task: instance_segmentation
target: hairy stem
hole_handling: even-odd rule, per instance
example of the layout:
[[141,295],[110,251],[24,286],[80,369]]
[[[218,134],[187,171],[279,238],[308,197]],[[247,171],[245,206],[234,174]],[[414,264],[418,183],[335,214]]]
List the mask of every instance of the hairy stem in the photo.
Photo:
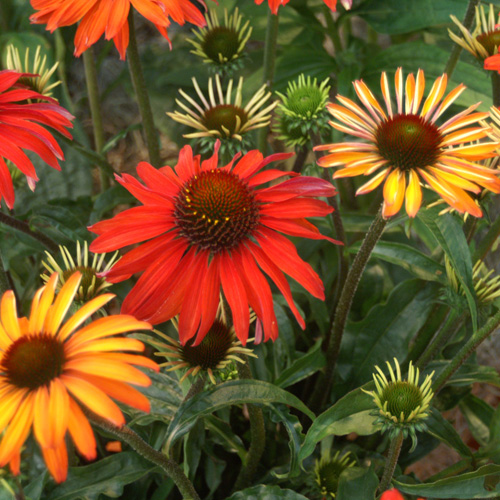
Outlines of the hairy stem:
[[491,71],[492,91],[492,95],[493,105],[497,107],[500,106],[500,76],[497,71],[493,71],[492,73]]
[[[269,9],[264,51],[263,72],[263,83],[267,85],[269,89],[272,87],[274,76],[276,56],[279,19],[278,14],[272,14]],[[267,148],[267,143],[268,127],[261,127],[258,132],[258,148],[265,157]]]
[[153,448],[148,444],[137,434],[129,428],[125,426],[121,427],[116,426],[104,418],[97,415],[86,408],[81,407],[85,414],[93,424],[110,433],[131,446],[135,451],[148,460],[162,468],[165,472],[175,483],[185,500],[201,500],[190,480],[187,478],[182,469],[176,462]]
[[435,380],[432,388],[435,394],[438,393],[451,376],[457,371],[468,358],[487,337],[499,327],[500,323],[500,309],[485,325],[474,334],[453,358],[448,365]]
[[388,489],[394,473],[400,453],[403,441],[403,433],[400,431],[397,436],[392,439],[390,445],[389,451],[386,462],[382,478],[379,487],[379,492],[382,493]]
[[[93,50],[91,46],[83,53],[83,57],[87,90],[91,114],[92,119],[95,150],[98,154],[102,154],[103,149],[105,144],[104,139],[104,133],[97,76],[97,70]],[[110,186],[108,175],[101,169],[100,172],[101,192],[105,190]]]
[[26,222],[19,220],[0,211],[0,223],[2,223],[20,231],[28,235],[37,240],[49,249],[50,251],[55,253],[59,251],[59,248],[56,242],[44,234],[39,232],[33,231]]
[[[246,459],[246,464],[241,469],[236,481],[234,488],[235,492],[251,485],[261,458],[265,448],[266,437],[265,432],[265,427],[262,409],[252,404],[248,404],[248,409],[250,424],[251,442]],[[238,372],[241,379],[252,379],[252,375],[248,363],[248,358],[245,364],[238,364]]]
[[324,377],[324,381],[319,380],[311,398],[310,406],[313,411],[319,411],[325,398],[329,396],[333,381],[335,368],[340,349],[341,342],[345,326],[360,279],[366,266],[374,247],[380,238],[388,221],[382,217],[382,209],[381,207],[370,227],[349,271],[340,296],[336,309],[334,323],[331,332],[326,356],[327,360]]
[[150,163],[157,168],[161,166],[160,150],[159,145],[159,138],[156,130],[148,92],[140,60],[135,31],[133,9],[130,9],[129,20],[130,30],[130,39],[127,51],[127,58],[132,81],[140,111],[148,150]]

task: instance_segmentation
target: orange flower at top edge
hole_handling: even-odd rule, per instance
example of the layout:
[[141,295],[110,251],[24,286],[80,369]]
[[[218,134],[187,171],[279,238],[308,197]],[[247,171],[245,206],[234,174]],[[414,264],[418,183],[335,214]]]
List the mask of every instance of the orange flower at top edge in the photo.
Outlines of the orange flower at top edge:
[[158,365],[149,359],[133,353],[144,351],[144,345],[136,339],[116,337],[119,333],[148,329],[152,326],[127,315],[112,315],[84,324],[92,315],[113,298],[113,294],[104,294],[88,302],[64,322],[65,317],[80,286],[81,274],[76,272],[66,282],[55,298],[58,275],[54,273],[48,283],[37,291],[34,297],[29,318],[17,318],[15,294],[7,290],[0,302],[0,448],[0,468],[8,463],[14,475],[20,473],[21,449],[31,429],[41,448],[46,465],[56,481],[62,483],[66,478],[68,464],[65,437],[68,431],[79,453],[89,460],[96,458],[96,442],[90,425],[80,406],[84,406],[117,426],[122,426],[125,422],[123,414],[112,398],[143,411],[149,411],[149,401],[144,395],[129,385],[148,386],[151,382],[149,377],[132,365],[146,367],[158,371]]
[[422,200],[421,179],[447,203],[461,213],[466,212],[481,218],[482,212],[467,191],[477,194],[484,188],[500,194],[500,181],[496,171],[474,162],[496,156],[500,142],[476,142],[486,137],[490,129],[477,123],[488,117],[488,113],[474,112],[480,103],[471,106],[438,126],[435,122],[466,88],[462,83],[443,98],[447,83],[447,75],[437,78],[420,111],[425,87],[424,73],[420,69],[415,80],[414,74],[409,74],[404,85],[401,67],[395,73],[396,107],[392,105],[387,75],[382,73],[381,86],[386,109],[382,107],[364,82],[360,80],[354,82],[354,88],[365,109],[344,96],[337,96],[338,104],[329,104],[328,109],[335,119],[329,123],[339,131],[365,140],[319,146],[313,149],[330,151],[317,162],[322,167],[345,166],[334,173],[333,178],[375,175],[358,189],[356,194],[365,194],[375,189],[385,181],[383,189],[383,217],[388,218],[399,212],[406,197],[406,211],[410,217],[414,217],[420,208]]
[[[60,27],[67,26],[80,22],[75,35],[75,56],[79,56],[97,41],[104,33],[106,40],[113,40],[122,60],[124,60],[129,41],[129,27],[127,19],[131,5],[144,17],[153,23],[163,36],[169,41],[166,29],[170,23],[170,18],[175,22],[182,25],[187,21],[198,26],[205,26],[206,22],[204,16],[191,1],[187,0],[31,0],[31,5],[37,12],[29,18],[34,24],[47,24],[47,29],[51,32]],[[203,5],[203,0],[199,0]]]
[[[268,0],[269,6],[273,14],[277,14],[278,10],[281,5],[286,5],[290,0]],[[333,11],[335,11],[337,4],[337,0],[323,0],[326,5]],[[340,0],[345,9],[349,10],[352,6],[352,0]],[[259,5],[263,3],[264,0],[255,0],[255,3]]]
[[[64,160],[64,155],[56,140],[45,127],[51,127],[71,140],[71,134],[65,129],[72,127],[71,121],[74,117],[53,99],[34,91],[19,83],[20,79],[24,76],[34,76],[10,70],[0,71],[0,202],[3,197],[9,208],[13,209],[15,197],[11,175],[5,159],[9,160],[26,176],[31,189],[35,189],[35,184],[38,179],[34,165],[23,150],[27,149],[34,152],[53,168],[60,170],[59,160]],[[36,102],[27,102],[31,100]]]
[[[397,489],[392,489],[384,492],[381,497],[380,500],[404,500],[404,498],[401,494]],[[426,499],[420,498],[417,500],[424,500]]]
[[[196,335],[194,346],[201,342],[215,320],[221,288],[232,312],[235,333],[243,344],[247,343],[251,307],[258,318],[256,340],[277,339],[278,331],[271,290],[264,273],[274,282],[283,295],[300,325],[304,328],[305,323],[293,301],[289,285],[283,273],[289,275],[314,296],[324,300],[324,285],[311,266],[300,258],[292,242],[280,233],[314,239],[325,239],[338,243],[323,235],[305,217],[327,216],[333,210],[323,201],[313,198],[335,195],[335,188],[327,181],[275,169],[261,171],[269,163],[291,157],[288,153],[276,154],[266,158],[257,150],[250,151],[235,164],[239,154],[226,166],[218,167],[218,140],[214,155],[202,163],[187,145],[181,150],[175,170],[167,166],[158,170],[142,161],[136,171],[145,184],[128,175],[116,179],[144,205],[126,210],[110,220],[99,222],[88,229],[99,235],[89,248],[98,253],[144,242],[129,252],[104,274],[109,282],[119,282],[138,272],[145,271],[123,302],[122,311],[157,325],[179,314],[178,327],[180,342],[184,344]],[[267,188],[261,185],[284,177],[293,177]]]

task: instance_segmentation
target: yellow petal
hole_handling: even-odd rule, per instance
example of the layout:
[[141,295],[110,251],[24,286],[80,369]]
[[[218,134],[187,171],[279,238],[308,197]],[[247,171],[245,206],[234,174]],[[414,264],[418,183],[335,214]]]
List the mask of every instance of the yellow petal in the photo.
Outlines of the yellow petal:
[[409,175],[409,179],[408,186],[406,190],[406,210],[409,217],[415,217],[421,205],[422,199],[422,192],[418,176],[413,170],[410,170]]
[[8,290],[3,294],[0,306],[0,316],[2,325],[5,332],[13,341],[17,340],[21,335],[17,314],[16,305],[16,301],[14,293],[12,290]]

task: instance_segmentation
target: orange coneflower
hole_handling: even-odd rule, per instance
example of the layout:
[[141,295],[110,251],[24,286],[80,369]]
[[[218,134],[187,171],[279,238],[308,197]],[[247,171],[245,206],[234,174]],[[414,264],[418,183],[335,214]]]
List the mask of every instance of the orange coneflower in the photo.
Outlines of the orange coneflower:
[[[166,29],[170,24],[170,18],[182,26],[186,21],[199,26],[204,26],[206,22],[204,16],[191,1],[187,0],[31,0],[31,5],[37,12],[31,16],[31,22],[39,24],[47,24],[47,29],[52,32],[62,26],[67,26],[80,22],[75,35],[75,56],[79,56],[92,45],[96,43],[103,34],[108,41],[112,39],[120,55],[121,59],[125,59],[126,51],[129,41],[129,27],[127,18],[132,5],[140,14],[153,23],[163,36],[169,41]],[[199,1],[204,5],[203,0]]]
[[64,154],[52,134],[43,127],[48,125],[70,139],[72,135],[65,129],[72,127],[71,121],[73,116],[51,98],[29,89],[24,84],[18,83],[21,78],[35,76],[10,70],[0,71],[0,202],[3,197],[9,208],[13,209],[15,198],[11,175],[5,159],[10,160],[27,178],[29,186],[33,189],[38,178],[33,164],[23,150],[27,149],[36,153],[53,168],[60,169],[58,160],[64,160]]
[[480,193],[482,187],[500,194],[500,181],[497,176],[498,172],[474,162],[495,156],[500,142],[471,142],[486,138],[490,128],[476,123],[487,117],[488,113],[474,112],[480,103],[475,104],[438,126],[436,121],[462,92],[466,87],[462,84],[455,88],[443,99],[447,83],[447,74],[437,78],[420,111],[425,85],[424,73],[419,69],[416,79],[412,73],[408,76],[404,85],[402,71],[400,67],[395,74],[396,99],[397,105],[393,108],[386,73],[382,74],[381,85],[386,111],[381,106],[364,82],[360,80],[354,82],[354,88],[365,109],[351,100],[341,96],[336,97],[341,104],[328,104],[329,110],[336,120],[329,123],[336,129],[364,140],[366,142],[350,142],[317,146],[315,150],[326,150],[331,153],[318,160],[318,164],[324,167],[345,166],[334,173],[334,178],[376,174],[357,190],[357,194],[366,194],[385,182],[383,192],[384,197],[383,214],[385,218],[395,215],[401,208],[406,196],[406,211],[410,217],[415,217],[421,205],[422,197],[420,178],[446,202],[458,211],[481,217],[483,212],[467,192]]
[[[268,0],[269,6],[273,14],[277,14],[278,8],[282,5],[286,5],[290,0]],[[335,12],[337,4],[337,0],[323,0],[326,5]],[[343,7],[347,10],[352,7],[352,0],[340,0]],[[259,5],[263,3],[264,0],[255,0],[255,3]]]
[[[322,282],[311,266],[299,257],[293,244],[282,233],[309,238],[334,240],[322,235],[305,217],[328,215],[332,210],[325,202],[310,198],[335,195],[335,188],[326,181],[274,169],[261,171],[270,162],[290,157],[290,154],[276,154],[266,158],[257,150],[248,151],[234,166],[239,154],[226,166],[218,168],[218,141],[214,155],[202,163],[199,156],[194,157],[190,145],[182,149],[175,170],[167,166],[158,170],[143,161],[136,170],[146,186],[129,175],[117,176],[117,181],[133,194],[144,205],[121,212],[112,219],[95,224],[90,230],[100,235],[90,246],[92,252],[105,252],[148,240],[128,253],[105,274],[109,282],[121,281],[140,271],[145,271],[123,303],[122,311],[156,324],[166,321],[179,314],[179,338],[182,345],[197,334],[194,346],[200,343],[215,320],[221,287],[232,312],[236,336],[246,345],[250,321],[249,304],[258,318],[256,340],[262,339],[261,321],[266,340],[277,338],[278,332],[271,291],[263,272],[269,276],[283,294],[299,323],[304,328],[304,322],[293,301],[289,285],[283,273],[287,273],[317,298],[325,299]],[[284,177],[294,177],[270,187],[262,188],[263,184]]]
[[21,448],[31,429],[42,450],[46,464],[57,483],[65,480],[68,466],[65,437],[68,431],[80,453],[88,460],[96,457],[96,443],[91,427],[80,406],[81,404],[119,427],[125,423],[123,413],[110,397],[144,411],[149,411],[149,402],[145,396],[129,385],[148,386],[151,380],[132,364],[157,370],[158,366],[148,358],[139,355],[119,352],[126,351],[141,352],[145,346],[136,339],[113,337],[119,333],[152,328],[149,324],[125,315],[108,316],[82,326],[94,313],[113,298],[113,294],[104,294],[90,301],[63,323],[81,282],[81,273],[75,273],[67,280],[54,301],[58,275],[53,274],[46,286],[39,289],[34,297],[29,318],[17,318],[15,295],[9,290],[3,295],[0,306],[0,430],[4,432],[0,444],[0,467],[9,463],[13,474],[19,474]]

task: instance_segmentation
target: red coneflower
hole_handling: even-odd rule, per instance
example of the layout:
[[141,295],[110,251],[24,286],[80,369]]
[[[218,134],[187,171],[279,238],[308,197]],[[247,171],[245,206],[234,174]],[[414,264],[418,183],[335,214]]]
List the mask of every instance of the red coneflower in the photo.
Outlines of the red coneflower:
[[109,397],[144,411],[149,411],[149,400],[130,385],[147,386],[151,383],[149,377],[132,365],[142,366],[158,370],[157,364],[145,357],[120,351],[142,352],[145,346],[136,339],[115,337],[116,334],[137,330],[152,329],[149,324],[126,315],[108,316],[83,325],[99,309],[113,298],[113,294],[104,294],[90,301],[63,323],[80,285],[81,273],[75,273],[67,280],[54,301],[58,275],[53,274],[46,286],[39,289],[34,297],[29,318],[17,318],[15,295],[9,290],[2,296],[0,307],[0,430],[3,434],[0,443],[0,467],[9,463],[13,474],[19,474],[21,448],[33,426],[34,435],[40,446],[48,469],[57,482],[65,481],[68,467],[65,437],[68,431],[80,454],[90,460],[96,457],[96,442],[90,425],[80,406],[81,404],[119,427],[126,423],[122,411]]
[[[273,14],[277,14],[278,8],[282,5],[286,5],[290,0],[268,0],[269,6]],[[323,0],[326,5],[333,11],[335,11],[337,4],[337,0]],[[352,6],[352,0],[340,0],[345,9],[349,10]],[[258,5],[262,4],[264,0],[255,0],[255,3]]]
[[[12,180],[5,158],[13,163],[27,178],[29,186],[33,189],[38,178],[33,164],[22,149],[26,149],[36,153],[47,163],[54,168],[60,170],[58,160],[64,160],[64,154],[52,134],[43,127],[47,126],[52,128],[69,138],[73,136],[65,129],[72,127],[71,121],[73,116],[51,98],[29,89],[17,81],[23,77],[32,75],[9,70],[0,71],[0,202],[3,196],[8,207],[13,208],[15,198]],[[25,102],[32,99],[39,102]]]
[[[72,25],[79,22],[75,37],[75,56],[79,56],[92,45],[96,43],[104,33],[106,40],[113,40],[122,60],[124,60],[129,41],[129,27],[127,19],[131,5],[143,16],[154,24],[163,36],[169,41],[166,29],[170,24],[169,18],[182,26],[186,21],[202,27],[207,23],[202,13],[188,0],[31,0],[31,5],[37,12],[31,16],[30,20],[34,23],[47,25],[47,29],[51,32],[60,27]],[[198,0],[203,4],[203,0]]]
[[448,108],[466,88],[462,83],[443,98],[447,83],[447,74],[437,78],[427,98],[421,107],[425,86],[424,72],[420,69],[415,80],[414,74],[409,74],[404,85],[401,67],[395,73],[396,107],[392,105],[387,75],[382,73],[381,85],[386,111],[380,104],[363,81],[354,81],[354,88],[365,109],[348,98],[337,96],[338,104],[329,104],[328,109],[337,121],[329,122],[334,128],[361,139],[366,142],[350,142],[318,146],[315,150],[326,150],[330,153],[319,160],[318,164],[324,167],[345,166],[334,173],[333,178],[375,175],[358,189],[356,194],[368,193],[384,183],[383,193],[384,197],[383,216],[387,218],[399,213],[406,196],[406,211],[410,217],[414,217],[420,208],[422,200],[421,179],[447,203],[461,213],[467,212],[477,217],[482,217],[482,211],[467,192],[480,193],[481,187],[500,194],[500,182],[495,171],[474,162],[495,156],[500,142],[476,142],[488,136],[490,129],[476,123],[488,117],[488,113],[474,112],[480,103],[471,106],[439,126],[435,123]]
[[[212,325],[216,316],[221,286],[232,313],[236,336],[245,344],[248,338],[249,322],[249,304],[262,324],[266,339],[276,339],[278,332],[270,287],[263,274],[267,274],[283,294],[299,323],[304,328],[304,322],[293,301],[289,285],[283,273],[287,273],[317,298],[324,299],[323,283],[311,267],[299,257],[293,244],[278,232],[315,239],[326,239],[338,243],[323,235],[304,217],[323,216],[333,211],[325,202],[310,198],[335,195],[335,188],[326,181],[273,169],[260,172],[270,162],[287,158],[291,154],[277,154],[265,158],[257,149],[249,152],[233,165],[239,154],[226,166],[218,168],[218,141],[214,155],[202,163],[199,156],[194,157],[190,145],[182,149],[175,170],[167,166],[158,170],[143,162],[138,165],[137,172],[146,185],[126,174],[116,179],[144,205],[129,209],[108,220],[97,223],[89,229],[100,235],[90,246],[92,252],[103,252],[150,240],[127,253],[105,276],[111,282],[121,281],[138,272],[145,271],[123,303],[123,311],[156,324],[163,322],[179,314],[179,338],[183,345],[198,332],[194,345],[201,341]],[[284,177],[293,177],[269,188],[261,188],[263,184]],[[263,338],[259,321],[256,340]]]

